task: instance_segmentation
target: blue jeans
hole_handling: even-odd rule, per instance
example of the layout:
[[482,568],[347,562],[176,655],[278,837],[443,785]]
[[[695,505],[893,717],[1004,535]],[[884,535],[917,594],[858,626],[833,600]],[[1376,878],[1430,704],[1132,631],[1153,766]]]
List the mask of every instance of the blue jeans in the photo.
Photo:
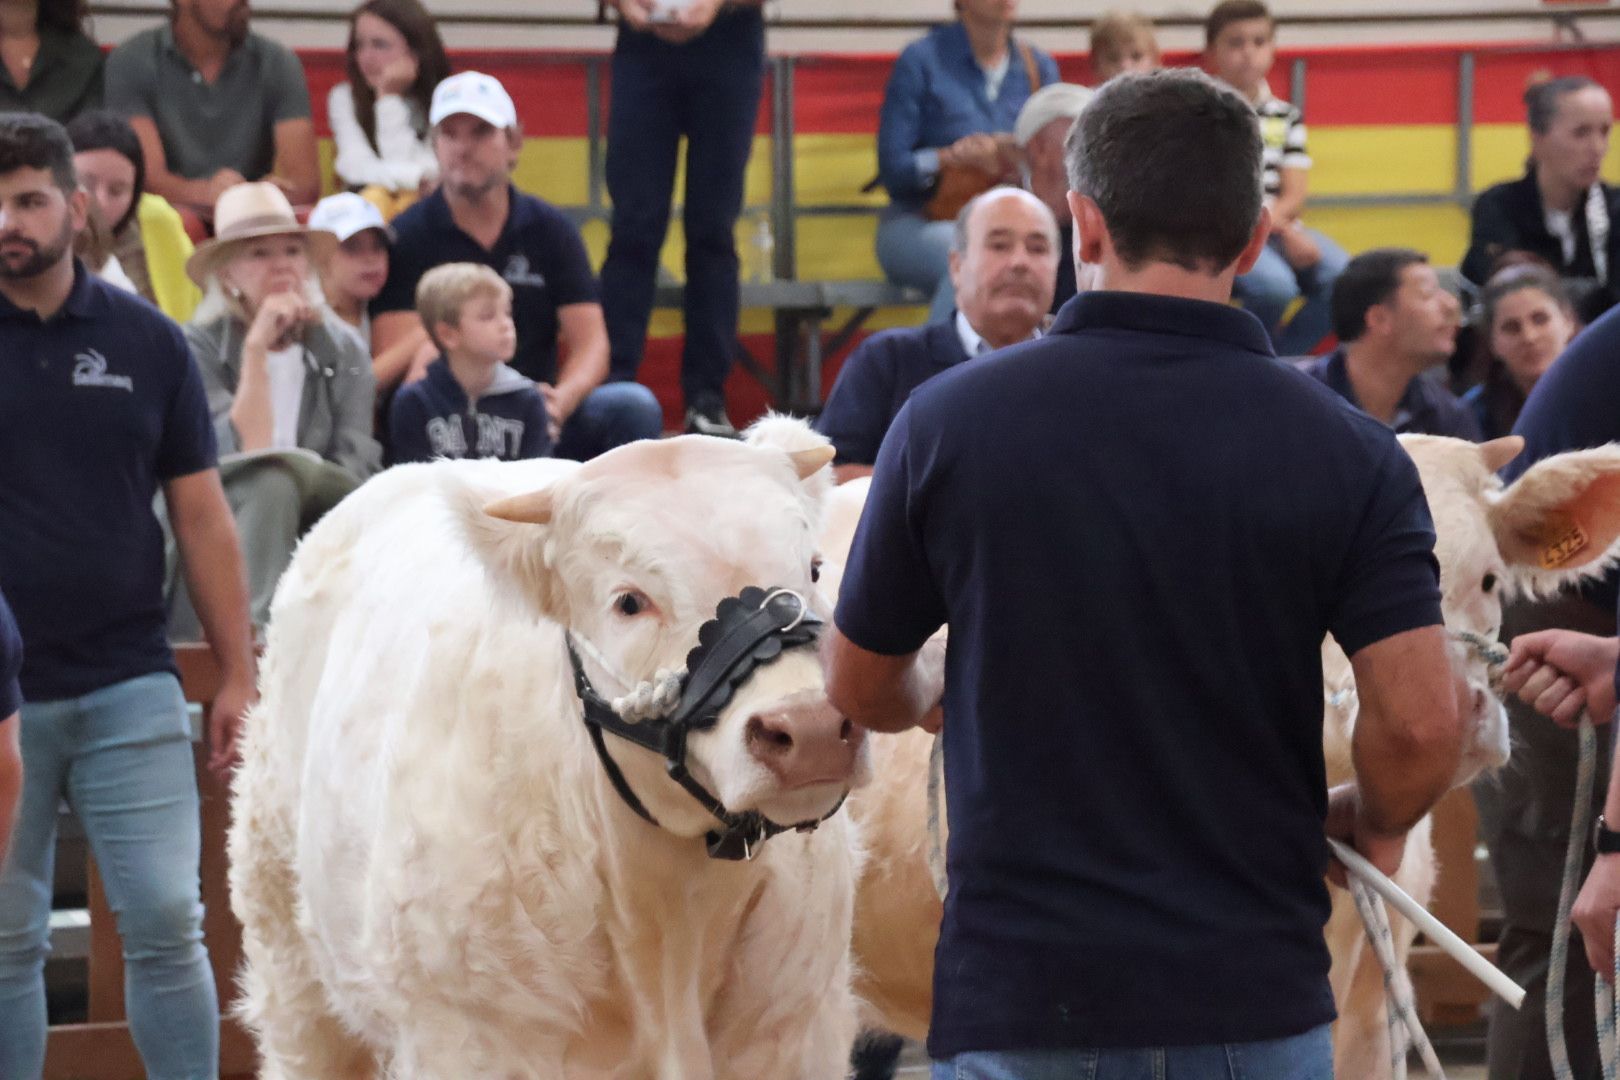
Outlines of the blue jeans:
[[219,1002],[203,939],[199,876],[199,809],[189,725],[179,683],[170,673],[157,673],[118,683],[78,698],[23,705],[20,736],[25,779],[10,856],[0,875],[0,1077],[32,1080],[43,1070],[47,1019],[43,969],[47,954],[58,803],[65,797],[83,824],[122,939],[128,1024],[150,1080],[212,1080],[218,1076]]
[[684,135],[687,145],[683,214],[686,284],[684,296],[685,335],[681,380],[687,406],[718,403],[735,354],[739,312],[739,270],[734,238],[762,90],[765,54],[763,17],[758,7],[723,12],[703,35],[680,46],[621,24],[612,60],[605,177],[612,204],[611,238],[600,278],[615,380],[635,379],[643,356],[660,254],[669,223],[679,143]]
[[876,238],[876,255],[885,275],[893,283],[918,289],[931,297],[928,323],[943,321],[955,308],[954,288],[949,275],[949,252],[955,225],[953,221],[930,221],[919,212],[891,205],[880,216]]
[[1079,1050],[965,1053],[932,1065],[931,1080],[1333,1080],[1330,1025],[1324,1025],[1300,1035],[1260,1042],[1120,1050]]
[[[1320,261],[1308,270],[1296,272],[1282,255],[1279,241],[1274,237],[1263,250],[1253,269],[1235,280],[1233,293],[1243,306],[1257,317],[1272,335],[1274,347],[1280,357],[1305,355],[1331,331],[1331,297],[1334,284],[1350,259],[1340,246],[1320,232],[1306,229],[1322,251]],[[1286,325],[1279,325],[1289,305],[1300,296],[1305,302]]]
[[640,439],[659,438],[663,431],[663,413],[655,395],[644,385],[634,382],[610,382],[600,386],[589,393],[563,425],[561,435],[552,452],[555,457],[579,461],[586,461],[617,446]]

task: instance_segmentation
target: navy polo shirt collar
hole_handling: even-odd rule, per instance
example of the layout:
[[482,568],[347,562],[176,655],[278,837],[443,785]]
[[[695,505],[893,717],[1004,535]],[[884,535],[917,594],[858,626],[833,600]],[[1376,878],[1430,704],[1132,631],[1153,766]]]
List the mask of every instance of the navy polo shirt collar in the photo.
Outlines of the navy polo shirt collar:
[[[104,311],[106,303],[101,291],[106,286],[90,273],[81,259],[74,257],[74,282],[62,307],[51,319],[55,320],[65,316],[81,319],[92,319]],[[39,321],[34,311],[17,307],[4,294],[0,294],[0,319],[18,319]]]
[[[1398,404],[1391,427],[1397,431],[1403,431],[1410,425],[1424,421],[1436,411],[1436,405],[1423,378],[1419,376],[1411,378]],[[1341,346],[1328,356],[1323,368],[1324,380],[1329,387],[1358,409],[1365,411],[1356,395],[1348,374],[1345,350]]]
[[[507,245],[515,231],[525,226],[535,213],[530,198],[522,194],[509,182],[507,186],[509,202],[508,214],[492,251],[501,250]],[[455,221],[442,185],[427,198],[425,213],[435,230],[458,233],[472,239]]]
[[1253,315],[1239,308],[1212,302],[1147,293],[1093,290],[1080,293],[1063,305],[1048,332],[1048,336],[1094,330],[1125,330],[1198,339],[1205,348],[1212,343],[1222,343],[1264,356],[1275,356],[1270,339],[1264,328]]

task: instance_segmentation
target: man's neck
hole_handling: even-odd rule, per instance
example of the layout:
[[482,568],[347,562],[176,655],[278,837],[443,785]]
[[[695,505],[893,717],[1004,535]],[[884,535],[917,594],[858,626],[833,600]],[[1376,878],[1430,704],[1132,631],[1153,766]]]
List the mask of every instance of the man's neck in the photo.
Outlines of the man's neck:
[[1370,342],[1360,341],[1346,344],[1344,348],[1346,374],[1357,401],[1362,410],[1385,424],[1393,424],[1401,402],[1418,370],[1410,358]]
[[1574,188],[1551,177],[1544,170],[1536,169],[1536,183],[1544,208],[1565,213],[1572,213],[1579,204],[1584,193],[1582,189]]
[[1225,305],[1231,301],[1233,274],[1230,269],[1216,276],[1198,271],[1190,271],[1170,263],[1152,262],[1133,270],[1117,262],[1110,261],[1096,267],[1092,288],[1099,291],[1122,291],[1212,302]]
[[0,278],[0,292],[11,304],[20,309],[34,311],[42,321],[50,319],[62,309],[72,291],[74,280],[74,265],[72,257],[64,257],[54,266],[39,274],[29,278]]
[[964,14],[961,21],[967,34],[971,50],[978,65],[985,70],[994,69],[1007,58],[1011,27],[1009,23],[998,20],[983,20],[972,18]]
[[487,249],[493,247],[508,219],[511,207],[511,193],[508,184],[504,183],[473,199],[446,192],[446,200],[451,212],[453,222]]
[[193,18],[183,13],[177,13],[171,21],[171,28],[177,47],[181,53],[204,78],[212,81],[223,66],[232,49],[232,43],[228,36],[217,34],[204,27]]
[[498,366],[484,359],[465,355],[459,356],[446,351],[446,358],[451,373],[466,395],[470,403],[475,401],[492,386]]
[[32,0],[10,0],[10,2],[0,2],[0,37],[17,37],[28,38],[36,35],[38,26],[38,4]]

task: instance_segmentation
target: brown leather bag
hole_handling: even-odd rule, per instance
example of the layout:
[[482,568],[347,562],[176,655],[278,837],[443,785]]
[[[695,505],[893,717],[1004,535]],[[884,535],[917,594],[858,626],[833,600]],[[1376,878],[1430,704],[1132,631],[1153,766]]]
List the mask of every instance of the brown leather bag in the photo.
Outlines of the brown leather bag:
[[[1001,179],[1000,175],[993,175],[975,166],[941,164],[932,191],[922,210],[924,216],[931,221],[954,220],[964,206],[974,198],[995,186]],[[1022,60],[1031,94],[1040,89],[1042,84],[1039,71],[1032,49],[1022,42],[1015,42]]]

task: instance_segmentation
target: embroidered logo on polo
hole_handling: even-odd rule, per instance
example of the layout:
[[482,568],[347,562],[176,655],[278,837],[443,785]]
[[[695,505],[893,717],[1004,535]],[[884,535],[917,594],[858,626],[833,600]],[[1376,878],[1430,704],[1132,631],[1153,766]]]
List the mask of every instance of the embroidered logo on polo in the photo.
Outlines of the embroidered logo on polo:
[[108,360],[94,348],[75,354],[75,364],[71,378],[74,386],[120,389],[133,393],[133,384],[131,376],[108,374]]
[[525,254],[515,253],[509,257],[502,275],[504,279],[509,285],[518,286],[544,287],[546,283],[544,276],[532,268]]

